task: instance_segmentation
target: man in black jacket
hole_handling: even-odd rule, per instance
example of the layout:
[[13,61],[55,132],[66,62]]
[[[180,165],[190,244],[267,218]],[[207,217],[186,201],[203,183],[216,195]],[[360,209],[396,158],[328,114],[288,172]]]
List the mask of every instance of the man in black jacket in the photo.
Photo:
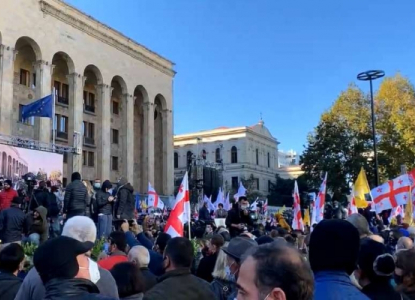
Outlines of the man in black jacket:
[[202,221],[207,222],[211,220],[211,217],[207,206],[209,205],[205,201],[201,209],[200,207],[199,214],[199,220]]
[[190,269],[194,257],[194,253],[192,244],[188,239],[181,237],[177,237],[169,240],[164,253],[164,266],[166,273],[158,279],[158,284],[144,295],[144,300],[157,300],[174,299],[175,295],[179,299],[187,299],[210,300],[215,299],[215,296],[207,282],[191,274]]
[[209,245],[209,255],[205,256],[200,262],[197,271],[196,275],[201,278],[207,281],[208,282],[212,282],[213,278],[212,274],[214,270],[218,254],[224,244],[224,238],[219,234],[215,234],[212,238]]
[[21,209],[21,206],[24,200],[20,197],[14,197],[11,203],[11,207],[0,212],[0,239],[2,243],[0,246],[0,250],[6,246],[5,244],[16,242],[20,242],[22,240],[22,236],[25,226],[26,217],[24,213]]
[[20,245],[16,244],[11,244],[6,247],[0,252],[0,299],[5,300],[13,300],[18,292],[23,280],[17,276],[18,272],[23,269],[25,255],[23,249]]
[[72,174],[72,181],[66,188],[65,192],[64,201],[63,216],[66,220],[74,216],[85,216],[88,199],[88,194],[87,190],[85,186],[82,182],[80,173],[76,172]]
[[97,191],[96,195],[96,199],[98,211],[98,239],[101,239],[103,237],[108,238],[112,230],[113,212],[113,205],[114,197],[110,195],[110,190],[112,189],[112,185],[110,181],[106,180],[102,185],[101,190]]
[[122,177],[119,181],[117,185],[117,196],[116,213],[115,215],[117,219],[125,219],[129,220],[134,219],[135,201],[133,194],[134,189],[131,185],[126,178]]
[[231,237],[235,237],[244,232],[245,227],[253,225],[253,221],[249,214],[249,203],[246,197],[239,197],[239,202],[233,204],[232,209],[230,210],[226,219],[226,226],[228,227]]

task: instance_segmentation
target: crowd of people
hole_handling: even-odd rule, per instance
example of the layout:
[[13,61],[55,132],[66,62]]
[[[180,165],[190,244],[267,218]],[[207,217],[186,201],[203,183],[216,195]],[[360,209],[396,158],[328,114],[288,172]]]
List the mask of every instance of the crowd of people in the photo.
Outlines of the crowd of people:
[[[172,237],[163,231],[166,220],[163,216],[136,215],[133,188],[126,179],[121,179],[115,187],[110,181],[83,182],[79,174],[75,172],[63,195],[46,182],[40,182],[30,202],[28,211],[24,211],[26,199],[13,190],[10,182],[6,182],[0,194],[0,300],[131,299],[198,299],[302,300],[371,299],[415,299],[415,228],[398,220],[386,225],[380,216],[368,216],[366,212],[352,214],[345,219],[326,219],[302,231],[292,229],[280,214],[274,224],[268,216],[264,225],[251,219],[248,200],[241,196],[228,212],[220,206],[215,215],[226,220],[224,226],[217,226],[205,206],[199,213],[199,220],[192,220],[189,233],[187,227],[182,237]],[[37,245],[33,257],[25,256],[24,244]],[[102,244],[97,258],[91,254]]]

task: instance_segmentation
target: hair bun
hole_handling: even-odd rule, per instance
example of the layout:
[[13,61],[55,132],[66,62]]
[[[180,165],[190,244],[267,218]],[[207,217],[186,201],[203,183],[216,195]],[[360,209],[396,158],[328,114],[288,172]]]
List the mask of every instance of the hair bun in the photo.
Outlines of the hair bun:
[[379,255],[375,260],[373,264],[373,268],[375,273],[379,276],[392,276],[394,272],[395,268],[395,264],[393,256],[390,254],[386,253],[386,254]]

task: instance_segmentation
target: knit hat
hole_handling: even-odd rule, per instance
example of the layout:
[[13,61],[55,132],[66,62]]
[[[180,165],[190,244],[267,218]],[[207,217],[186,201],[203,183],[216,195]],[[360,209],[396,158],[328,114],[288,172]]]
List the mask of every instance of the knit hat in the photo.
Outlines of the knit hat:
[[12,181],[8,179],[4,181],[4,184],[6,184],[10,186],[12,186]]
[[34,254],[33,261],[36,268],[43,282],[45,283],[54,278],[65,279],[71,279],[75,277],[80,269],[77,260],[77,256],[87,252],[93,248],[94,243],[90,242],[81,242],[69,237],[61,236],[47,241],[38,247]]
[[311,235],[309,247],[309,259],[311,267],[314,272],[323,271],[342,271],[346,272],[350,275],[355,270],[359,252],[360,242],[359,234],[356,228],[349,222],[337,219],[331,220],[323,220],[317,225]]
[[257,242],[251,239],[243,237],[238,237],[231,239],[227,247],[223,247],[222,249],[225,253],[238,261],[240,261],[242,257],[247,251],[248,250],[254,247],[258,246]]
[[395,270],[395,266],[393,257],[389,254],[387,252],[386,246],[369,238],[365,238],[361,240],[360,247],[358,262],[359,269],[363,271],[366,277],[368,277],[370,281],[389,280]]

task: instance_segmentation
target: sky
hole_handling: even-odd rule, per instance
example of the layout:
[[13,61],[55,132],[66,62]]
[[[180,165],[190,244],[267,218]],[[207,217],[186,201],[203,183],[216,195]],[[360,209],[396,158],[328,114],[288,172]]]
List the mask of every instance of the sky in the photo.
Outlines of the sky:
[[398,72],[415,80],[415,0],[392,1],[388,0],[294,0],[290,1],[276,0],[66,0],[72,5],[172,61],[176,63],[177,74],[174,79],[174,133],[179,134],[225,126],[249,126],[259,122],[261,113],[265,124],[280,143],[279,148],[283,150],[293,149],[302,152],[308,135],[318,123],[321,114],[331,106],[338,96],[353,81],[366,92],[369,88],[368,82],[356,82],[357,73],[371,69],[381,69],[390,77]]

